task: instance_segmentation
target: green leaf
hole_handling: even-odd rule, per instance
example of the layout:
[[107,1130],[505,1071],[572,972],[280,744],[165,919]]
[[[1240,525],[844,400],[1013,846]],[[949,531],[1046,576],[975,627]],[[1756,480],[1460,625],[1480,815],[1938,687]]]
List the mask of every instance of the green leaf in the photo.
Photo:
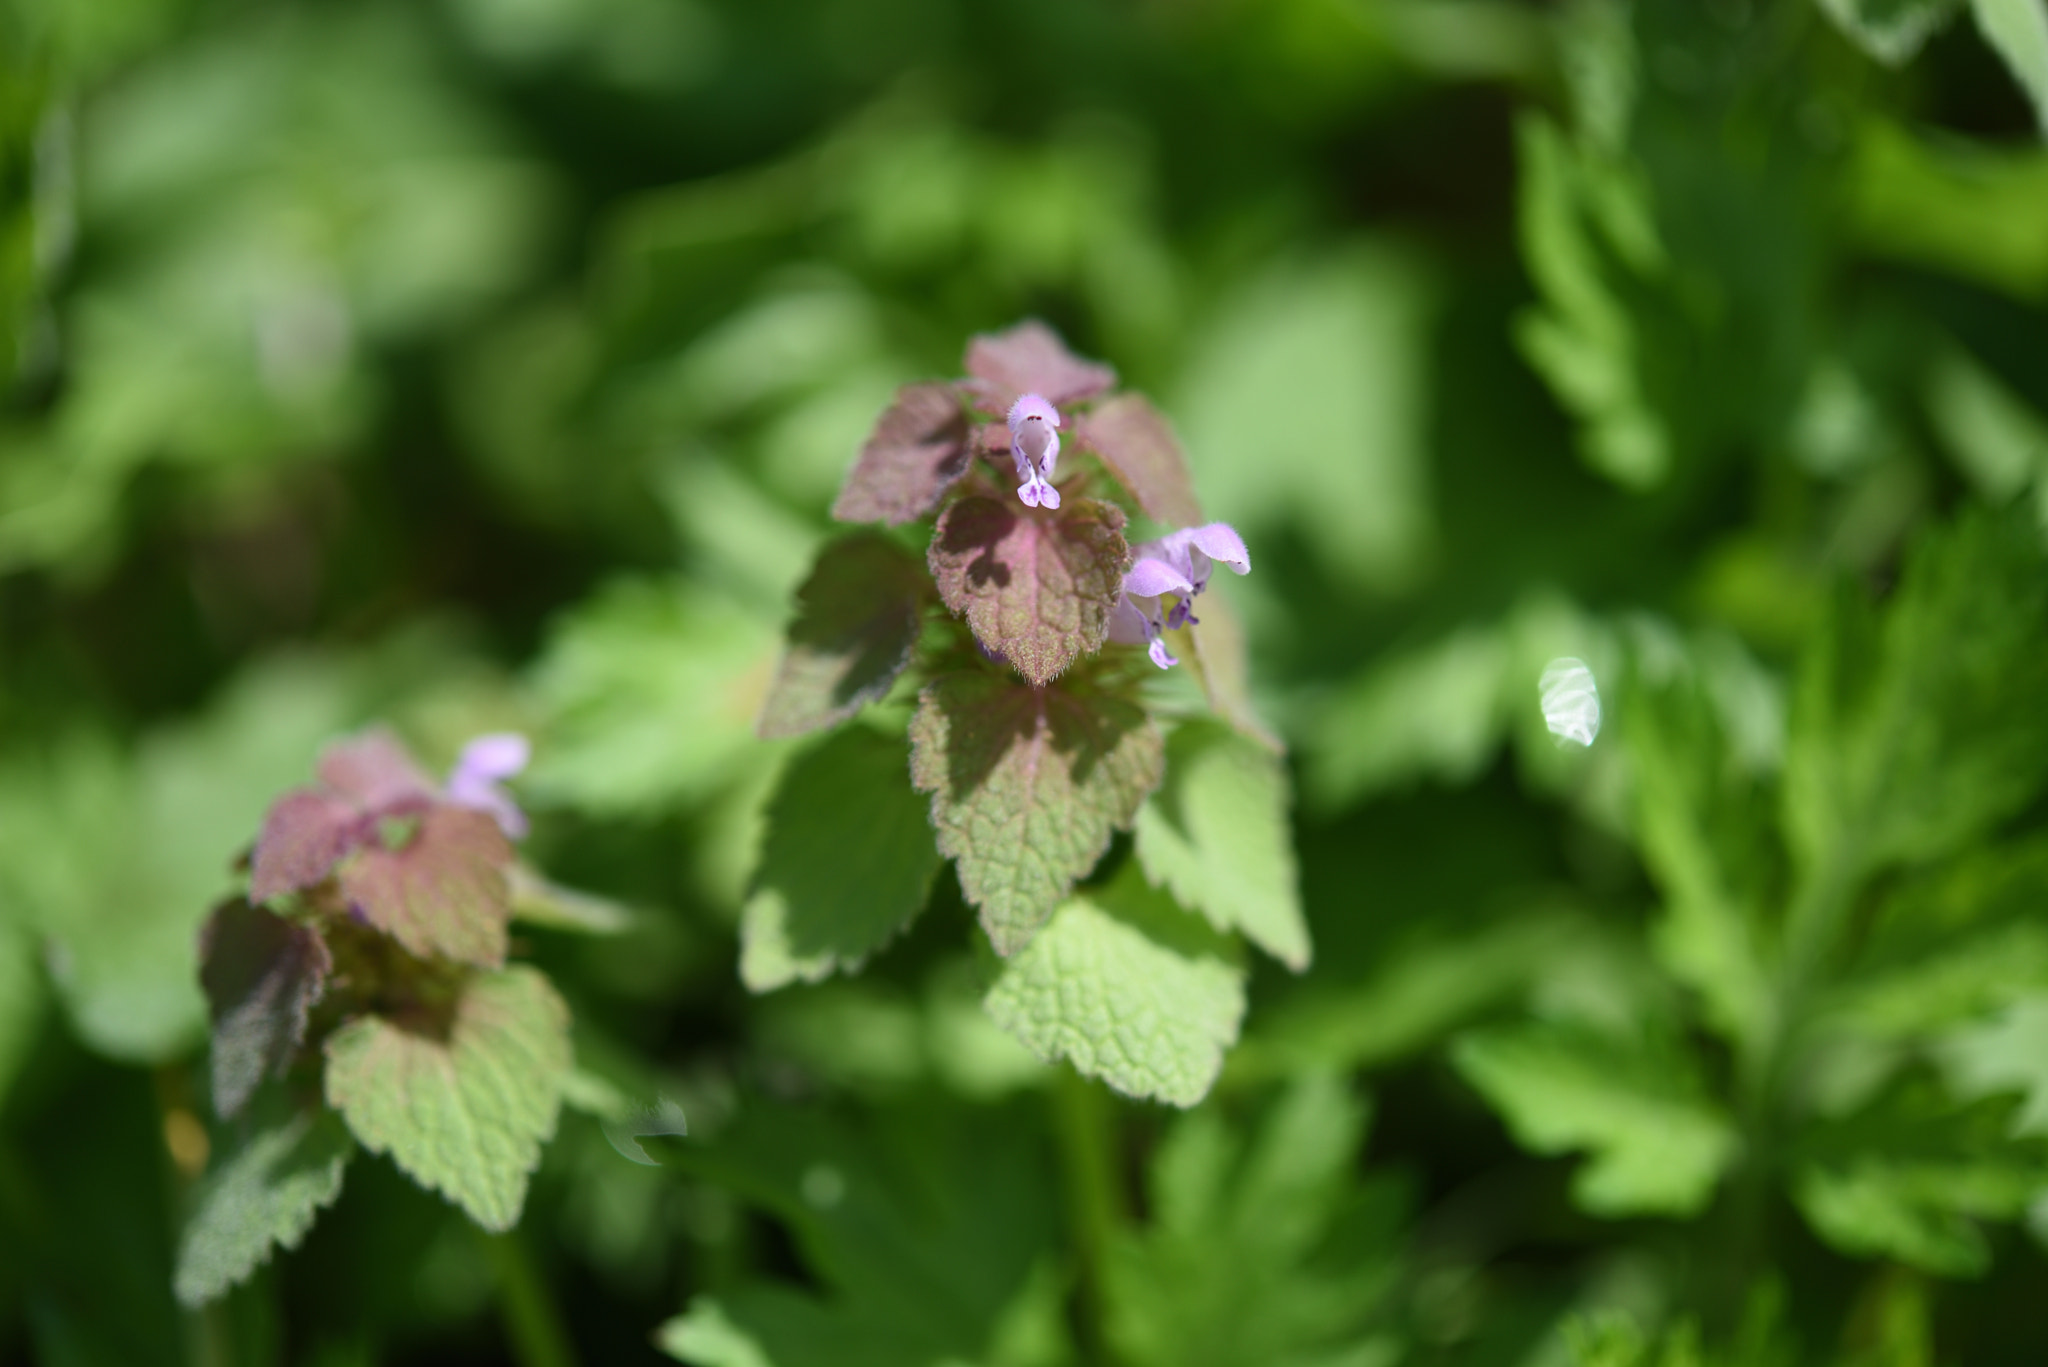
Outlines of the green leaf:
[[964,614],[980,644],[1016,667],[1033,685],[1045,686],[1077,660],[1101,649],[1131,554],[1123,535],[1125,516],[1118,507],[1096,500],[1073,498],[1057,510],[1027,509],[1018,501],[971,497],[952,504],[938,520],[928,558],[943,601],[954,614]]
[[838,724],[885,694],[908,663],[920,630],[920,606],[926,595],[923,566],[885,537],[875,533],[857,533],[826,545],[797,595],[797,615],[756,729],[765,738],[791,737]]
[[1785,821],[1795,852],[1810,871],[1826,856],[1868,868],[1940,857],[1964,844],[2029,801],[2048,777],[2048,717],[2038,702],[2048,691],[2048,639],[2036,626],[2048,613],[2048,567],[2032,516],[2017,507],[1998,514],[1970,514],[1926,536],[1915,549],[1881,625],[1858,599],[1845,592],[1802,663],[1786,765]]
[[843,522],[882,522],[895,525],[919,519],[935,508],[947,489],[967,471],[972,453],[968,416],[956,386],[941,381],[905,385],[880,418],[832,508],[832,517]]
[[749,1342],[776,1367],[882,1367],[893,1364],[987,1361],[1013,1304],[1030,1289],[1033,1272],[1052,1245],[1058,1203],[1031,1114],[1014,1107],[921,1109],[911,1125],[876,1114],[864,1124],[818,1107],[796,1108],[751,1098],[712,1142],[655,1138],[644,1143],[664,1164],[722,1187],[786,1225],[810,1273],[811,1290],[779,1282],[748,1281],[719,1294],[716,1316],[697,1301],[684,1321],[696,1327],[682,1343],[707,1367],[746,1363],[741,1342]]
[[2048,470],[2048,423],[2008,386],[1960,347],[1945,347],[1929,367],[1925,385],[1928,416],[1956,462],[1987,502],[1995,505],[2009,501]]
[[38,965],[35,945],[23,929],[0,921],[0,1105],[4,1105],[10,1086],[33,1045],[46,1007],[46,995]]
[[1759,941],[1758,922],[1769,891],[1775,835],[1765,824],[1769,808],[1755,778],[1739,764],[1707,694],[1707,681],[1688,667],[1661,681],[1646,679],[1629,692],[1624,732],[1636,780],[1638,842],[1644,858],[1664,897],[1664,911],[1654,930],[1653,944],[1668,971],[1700,994],[1709,1023],[1726,1038],[1748,1041],[1767,1025],[1772,986]]
[[1066,1058],[1078,1070],[1126,1094],[1188,1108],[1206,1096],[1238,1034],[1245,1004],[1243,970],[1230,961],[1227,946],[1201,923],[1141,886],[1134,895],[1126,877],[1117,893],[1067,900],[1027,946],[1005,965],[983,1000],[991,1017],[1046,1062]]
[[1987,1021],[1953,1033],[1941,1042],[1938,1053],[1950,1084],[1959,1094],[1973,1098],[2017,1093],[2022,1104],[2011,1125],[2015,1134],[2048,1135],[2048,990],[2037,990]]
[[774,647],[771,631],[757,615],[688,583],[627,580],[613,583],[574,610],[555,633],[534,678],[547,716],[529,785],[535,790],[599,814],[653,814],[712,795],[762,749],[754,732]]
[[1506,730],[1505,701],[1511,650],[1499,629],[1469,626],[1427,646],[1378,661],[1340,689],[1323,710],[1313,733],[1317,743],[1305,750],[1309,790],[1319,802],[1336,808],[1424,776],[1459,785],[1474,779],[1497,754]]
[[1135,827],[1137,855],[1150,881],[1168,888],[1181,904],[1204,914],[1218,930],[1240,929],[1251,941],[1299,972],[1311,957],[1309,933],[1302,913],[1288,812],[1288,784],[1284,768],[1272,753],[1219,723],[1196,721],[1179,726],[1167,740],[1165,780],[1139,811]]
[[1929,37],[1949,21],[1961,6],[1961,0],[1819,0],[1820,6],[1843,32],[1873,57],[1889,65],[1900,65],[1914,57]]
[[1141,395],[1127,393],[1108,400],[1080,418],[1074,439],[1078,446],[1095,454],[1139,505],[1145,516],[1169,528],[1185,528],[1205,522],[1181,446],[1166,418]]
[[496,968],[505,961],[511,904],[507,872],[513,861],[512,848],[494,818],[483,812],[437,803],[420,815],[418,829],[398,849],[379,841],[358,849],[340,869],[339,884],[351,907],[415,955]]
[[1573,1197],[1587,1212],[1608,1217],[1649,1214],[1692,1216],[1705,1207],[1721,1174],[1736,1156],[1737,1138],[1731,1123],[1703,1092],[1680,1056],[1619,1040],[1579,1025],[1530,1023],[1469,1033],[1457,1042],[1452,1059],[1462,1075],[1500,1111],[1519,1144],[1543,1155],[1587,1149],[1592,1159],[1574,1176]]
[[223,1118],[234,1116],[267,1076],[282,1074],[303,1041],[309,1009],[321,999],[334,961],[318,932],[236,899],[218,907],[201,932],[200,977],[210,1005],[213,1023],[211,1060],[214,1111]]
[[1095,866],[1116,829],[1129,827],[1146,795],[1160,782],[1164,751],[1158,731],[1142,707],[1119,698],[1056,688],[1030,688],[988,673],[940,677],[924,689],[910,727],[912,780],[919,791],[932,793],[931,816],[941,853],[957,861],[961,885],[999,954],[1009,955],[1023,946],[1079,878]]
[[940,861],[929,817],[930,805],[910,784],[910,750],[902,740],[855,726],[833,736],[788,766],[769,808],[767,834],[742,923],[741,977],[753,991],[764,991],[797,980],[816,982],[839,967],[853,967],[899,932],[923,908]]
[[1973,14],[1980,32],[2004,60],[2011,73],[2032,102],[2044,133],[2048,133],[2048,10],[2037,0],[1971,0]]
[[198,1190],[194,1212],[180,1240],[175,1280],[176,1297],[187,1306],[197,1306],[224,1293],[268,1260],[274,1248],[295,1249],[320,1211],[338,1197],[354,1144],[337,1115],[322,1108],[284,1110],[255,1117],[237,1145],[220,1160]]
[[446,1012],[415,1011],[403,1017],[365,1015],[345,1025],[327,1039],[326,1096],[367,1149],[387,1154],[414,1179],[450,1198],[487,1230],[505,1230],[515,1224],[543,1142],[553,1134],[563,1086],[573,1066],[568,1032],[569,1012],[544,975],[528,966],[469,976]]
[[1858,137],[1848,179],[1848,226],[1860,251],[1931,267],[2032,302],[2048,287],[2048,160],[2039,147],[2016,148],[1917,133],[1885,119],[1868,116]]
[[1251,700],[1248,650],[1244,627],[1230,601],[1228,589],[1212,584],[1204,596],[1200,621],[1182,629],[1189,643],[1189,657],[1211,710],[1243,734],[1278,756],[1285,753],[1284,743],[1260,718]]
[[1907,1087],[1885,1096],[1876,1106],[1842,1121],[1811,1126],[1800,1136],[1792,1183],[1794,1199],[1815,1231],[1838,1250],[1853,1255],[1891,1257],[1940,1276],[1977,1276],[1990,1266],[1990,1248],[1979,1223],[2021,1215],[2048,1182],[2048,1149],[2037,1140],[2016,1141],[2011,1134],[2011,1107],[2000,1101],[1957,1108],[1923,1087]]
[[733,1322],[717,1299],[706,1296],[694,1297],[685,1313],[666,1322],[656,1330],[656,1346],[671,1356],[696,1367],[778,1367],[755,1338]]
[[1360,1184],[1357,1174],[1367,1109],[1335,1075],[1313,1072],[1294,1081],[1263,1107],[1256,1130],[1243,1135],[1211,1107],[1178,1118],[1154,1153],[1148,1176],[1150,1223],[1114,1241],[1104,1267],[1108,1330],[1120,1359],[1137,1367],[1243,1367],[1271,1363],[1372,1363],[1389,1361],[1397,1348],[1378,1321],[1396,1284],[1400,1194],[1391,1183]]

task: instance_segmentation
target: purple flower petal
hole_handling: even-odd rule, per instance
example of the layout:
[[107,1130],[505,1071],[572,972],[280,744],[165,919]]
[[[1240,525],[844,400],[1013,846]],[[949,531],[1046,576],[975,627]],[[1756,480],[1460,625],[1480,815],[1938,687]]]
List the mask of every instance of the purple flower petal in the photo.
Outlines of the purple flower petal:
[[1185,574],[1164,560],[1150,557],[1139,557],[1125,577],[1123,587],[1124,594],[1139,597],[1155,597],[1168,592],[1187,594],[1193,592],[1193,586]]
[[1247,574],[1250,568],[1248,551],[1239,535],[1226,523],[1217,522],[1190,529],[1184,533],[1194,548],[1214,561],[1226,565],[1239,575]]
[[1148,648],[1148,657],[1161,669],[1167,669],[1179,664],[1178,659],[1167,652],[1163,639],[1154,638]]
[[526,737],[515,733],[494,733],[474,738],[464,749],[445,787],[445,796],[450,803],[490,814],[506,836],[516,839],[525,837],[530,826],[523,813],[498,784],[524,770],[530,758],[530,745]]

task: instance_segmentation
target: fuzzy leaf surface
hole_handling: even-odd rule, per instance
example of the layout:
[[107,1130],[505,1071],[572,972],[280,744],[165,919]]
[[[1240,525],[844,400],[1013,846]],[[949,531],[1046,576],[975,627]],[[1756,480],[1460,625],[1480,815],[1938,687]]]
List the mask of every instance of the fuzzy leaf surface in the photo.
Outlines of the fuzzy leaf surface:
[[314,885],[327,877],[334,864],[361,839],[362,813],[349,802],[323,792],[303,788],[283,795],[267,811],[252,854],[250,900],[259,903]]
[[562,1089],[573,1068],[567,1007],[543,974],[529,967],[518,966],[469,978],[445,1019],[365,1015],[342,1027],[327,1040],[326,1097],[365,1148],[388,1155],[414,1180],[447,1196],[487,1230],[504,1230],[516,1223],[543,1142],[554,1133]]
[[328,746],[319,759],[318,774],[322,783],[362,809],[372,810],[392,804],[431,796],[435,788],[400,741],[387,730],[373,728]]
[[1164,416],[1142,395],[1126,394],[1111,398],[1079,420],[1076,441],[1098,456],[1135,500],[1148,518],[1172,528],[1192,527],[1205,521],[1181,445]]
[[200,979],[210,1005],[213,1026],[211,1060],[213,1105],[223,1119],[237,1114],[265,1077],[282,1072],[304,1037],[308,1012],[324,993],[333,958],[319,933],[239,900],[220,905],[202,930]]
[[1054,688],[1034,689],[994,675],[977,673],[946,676],[925,687],[910,727],[912,780],[920,791],[932,793],[931,816],[941,853],[956,860],[962,887],[999,954],[1010,955],[1026,944],[1077,880],[1092,869],[1117,829],[1128,828],[1164,770],[1161,735],[1141,706],[1121,699]]
[[1122,1093],[1187,1108],[1207,1095],[1239,1030],[1245,1006],[1243,970],[1228,960],[1226,944],[1203,924],[1162,899],[1125,896],[1111,910],[1109,898],[1074,898],[1061,905],[1048,924],[1005,966],[983,1001],[992,1019],[1047,1062],[1063,1058]]
[[956,386],[945,381],[904,385],[867,440],[833,507],[831,516],[843,522],[883,522],[893,526],[918,519],[931,511],[948,488],[966,471],[972,452],[969,423]]
[[1218,930],[1240,929],[1251,941],[1299,972],[1311,959],[1310,939],[1301,906],[1288,814],[1288,784],[1284,769],[1273,753],[1218,722],[1196,721],[1180,726],[1165,743],[1165,780],[1139,811],[1135,827],[1137,855],[1149,880],[1168,889],[1182,905],[1202,913]]
[[1518,1142],[1540,1155],[1587,1149],[1593,1157],[1573,1178],[1574,1201],[1591,1213],[1607,1216],[1646,1214],[1691,1215],[1703,1208],[1737,1149],[1734,1129],[1674,1057],[1655,1056],[1579,1026],[1539,1023],[1476,1032],[1459,1039],[1452,1056],[1458,1069],[1501,1113]]
[[741,977],[751,989],[762,992],[796,980],[817,981],[838,967],[855,965],[898,933],[923,908],[940,861],[931,826],[928,802],[910,785],[910,752],[902,740],[856,726],[834,736],[790,764],[770,805],[761,861],[742,920]]
[[837,724],[883,696],[907,664],[919,632],[919,607],[923,594],[923,567],[884,537],[873,533],[858,533],[827,545],[797,596],[797,613],[757,728],[764,738],[790,737]]
[[993,411],[1004,412],[1023,393],[1034,392],[1057,406],[1089,399],[1111,388],[1117,380],[1112,367],[1075,356],[1052,329],[1038,320],[1027,320],[1002,332],[976,335],[969,344],[963,366],[978,383],[974,387]]
[[213,1299],[245,1279],[270,1258],[273,1248],[296,1248],[320,1211],[338,1197],[354,1143],[337,1115],[316,1107],[286,1112],[254,1128],[207,1176],[180,1242],[174,1284],[177,1298],[189,1308]]
[[507,872],[513,861],[512,848],[493,818],[483,812],[437,804],[420,814],[418,829],[400,849],[390,849],[380,841],[365,846],[341,869],[340,886],[350,905],[412,953],[423,958],[445,958],[490,968],[504,964],[511,904]]
[[955,614],[964,614],[981,645],[1007,660],[1035,685],[1048,684],[1080,657],[1100,650],[1131,554],[1122,532],[1126,521],[1121,510],[1096,500],[1074,499],[1058,510],[1028,510],[1017,504],[976,496],[953,504],[938,520],[928,559],[943,601]]

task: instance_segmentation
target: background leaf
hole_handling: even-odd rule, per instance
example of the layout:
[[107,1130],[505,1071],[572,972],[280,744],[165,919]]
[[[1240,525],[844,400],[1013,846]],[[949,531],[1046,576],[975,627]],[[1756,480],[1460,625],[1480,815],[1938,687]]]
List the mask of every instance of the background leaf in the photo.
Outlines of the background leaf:
[[271,1258],[274,1250],[298,1247],[320,1210],[336,1201],[354,1144],[338,1116],[319,1108],[297,1109],[274,1107],[252,1118],[236,1145],[207,1177],[180,1244],[175,1288],[180,1302],[192,1307],[220,1296]]

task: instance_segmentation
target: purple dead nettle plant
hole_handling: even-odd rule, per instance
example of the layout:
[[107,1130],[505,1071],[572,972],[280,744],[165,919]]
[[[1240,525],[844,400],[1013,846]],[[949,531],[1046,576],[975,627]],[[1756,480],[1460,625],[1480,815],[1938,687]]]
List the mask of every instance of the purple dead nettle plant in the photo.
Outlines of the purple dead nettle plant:
[[[181,1247],[176,1290],[189,1305],[215,1297],[267,1260],[274,1246],[291,1247],[340,1188],[343,1169],[357,1146],[386,1154],[419,1183],[442,1193],[488,1229],[514,1224],[543,1142],[551,1136],[572,1060],[569,1010],[543,973],[509,960],[514,912],[565,926],[543,899],[562,894],[520,863],[512,842],[527,834],[528,820],[503,785],[524,769],[530,751],[524,736],[482,735],[466,745],[444,784],[434,782],[393,734],[375,729],[333,742],[318,758],[315,782],[274,801],[248,854],[245,890],[216,907],[200,934],[200,977],[212,1018],[211,1077],[214,1107],[233,1142],[207,1179]],[[292,1164],[310,1175],[298,1190],[305,1204],[268,1230],[249,1229],[238,1186],[268,1179],[248,1165]]]
[[[907,763],[915,790],[928,795],[938,854],[954,860],[963,890],[1002,956],[1025,947],[1167,775],[1163,722],[1187,721],[1152,698],[1139,652],[1163,669],[1187,655],[1214,713],[1269,757],[1279,748],[1248,707],[1240,633],[1223,605],[1210,608],[1206,625],[1190,611],[1219,563],[1246,574],[1250,556],[1235,530],[1204,517],[1180,445],[1163,416],[1141,395],[1117,391],[1113,369],[1073,355],[1045,324],[1032,321],[970,341],[963,379],[905,385],[863,446],[832,511],[839,522],[881,524],[828,541],[799,593],[786,647],[759,722],[764,737],[790,737],[834,727],[893,693],[911,705]],[[778,868],[778,815],[802,810],[799,782],[834,782],[823,762],[792,770],[770,811],[770,838],[755,885],[775,908],[745,922],[744,970],[757,987],[856,963],[887,935],[837,945],[819,930],[807,958],[799,856]],[[1134,549],[1125,536],[1133,516],[1170,530]],[[903,893],[903,922],[923,904],[919,886]]]

